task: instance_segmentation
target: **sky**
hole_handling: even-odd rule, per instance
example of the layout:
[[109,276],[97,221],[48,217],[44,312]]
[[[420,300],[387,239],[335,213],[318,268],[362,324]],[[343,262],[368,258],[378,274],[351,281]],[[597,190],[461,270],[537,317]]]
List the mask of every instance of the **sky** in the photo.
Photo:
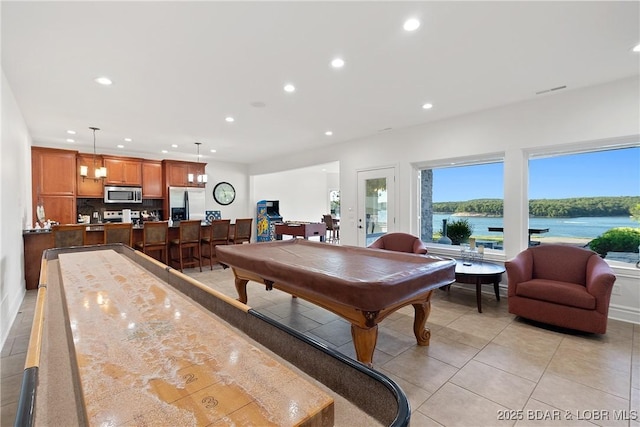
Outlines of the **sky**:
[[[551,157],[529,160],[529,199],[556,199],[574,197],[619,196],[640,196],[640,147]],[[503,163],[434,169],[433,202],[460,201],[482,198],[503,198]]]

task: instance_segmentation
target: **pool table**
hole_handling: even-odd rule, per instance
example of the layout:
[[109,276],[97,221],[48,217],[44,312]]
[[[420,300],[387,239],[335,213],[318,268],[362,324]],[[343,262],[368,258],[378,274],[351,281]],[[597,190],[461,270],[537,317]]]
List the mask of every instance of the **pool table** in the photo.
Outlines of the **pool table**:
[[246,286],[249,281],[263,283],[268,291],[275,288],[318,305],[342,317],[351,323],[351,330],[357,358],[362,363],[372,366],[379,322],[397,310],[410,304],[415,308],[414,332],[418,345],[429,345],[430,331],[425,325],[430,312],[430,301],[433,290],[455,282],[455,260],[436,256],[413,254],[376,249],[334,245],[299,239],[283,241],[278,241],[220,247],[216,248],[218,260],[222,265],[233,269],[238,300],[244,303],[248,301]]
[[[195,425],[234,422],[244,424],[330,426],[333,421],[331,406],[336,405],[336,424],[348,424],[349,419],[369,419],[373,424],[401,426],[408,425],[410,414],[409,404],[402,390],[390,379],[256,312],[250,307],[220,293],[140,252],[119,244],[53,249],[44,252],[36,307],[15,425],[71,425],[102,424]],[[248,410],[245,415],[235,409],[239,405]]]

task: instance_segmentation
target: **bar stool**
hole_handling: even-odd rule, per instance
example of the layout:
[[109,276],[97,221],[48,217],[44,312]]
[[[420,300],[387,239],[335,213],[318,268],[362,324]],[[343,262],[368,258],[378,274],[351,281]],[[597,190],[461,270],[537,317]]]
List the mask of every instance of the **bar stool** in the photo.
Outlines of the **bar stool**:
[[66,225],[54,225],[52,228],[53,243],[54,248],[58,248],[76,246],[81,246],[85,245],[86,239],[86,225],[82,224],[70,224]]
[[203,246],[208,246],[209,248],[208,255],[201,254],[201,258],[208,258],[210,262],[210,268],[213,269],[213,261],[215,257],[215,246],[220,245],[229,245],[230,220],[226,219],[227,220],[218,219],[220,220],[212,220],[211,225],[208,230],[209,236],[202,236],[201,242]]
[[[172,252],[172,248],[177,247],[178,253],[176,258],[171,257],[171,261],[179,263],[181,272],[185,266],[194,266],[194,268],[197,264],[202,272],[202,264],[200,246],[202,238],[201,231],[201,220],[181,220],[179,228],[179,238],[170,241],[170,255]],[[189,255],[184,257],[184,249],[188,249]]]
[[330,234],[331,237],[326,241],[333,243],[339,243],[339,226],[330,214],[323,215],[323,220],[326,226],[326,230],[331,233]]
[[104,230],[103,235],[103,242],[106,244],[121,243],[130,247],[132,246],[133,232],[133,223],[105,223],[103,227]]
[[248,218],[244,219],[236,219],[235,226],[235,231],[231,243],[234,244],[241,244],[245,242],[249,243],[251,239],[252,229],[252,218]]
[[165,264],[168,264],[167,246],[168,240],[168,221],[151,221],[149,222],[144,222],[143,227],[143,241],[135,243],[135,249],[139,250],[146,254],[152,252],[159,251],[160,255],[163,259]]

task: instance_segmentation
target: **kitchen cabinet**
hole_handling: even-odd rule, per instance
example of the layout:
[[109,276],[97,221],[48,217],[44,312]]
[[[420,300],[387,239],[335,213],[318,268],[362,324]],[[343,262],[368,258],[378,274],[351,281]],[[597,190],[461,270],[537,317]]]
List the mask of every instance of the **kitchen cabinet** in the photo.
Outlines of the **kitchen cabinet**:
[[[165,179],[164,180],[165,184],[164,189],[170,186],[193,187],[205,188],[205,183],[199,183],[196,177],[204,175],[206,164],[202,163],[164,160]],[[188,178],[190,174],[193,176],[193,182],[189,182]]]
[[[102,179],[95,179],[95,169],[103,166],[103,160],[102,156],[95,156],[91,154],[81,154],[83,153],[77,155],[76,173],[77,191],[77,197],[92,198],[103,198],[103,189],[104,183]],[[87,166],[88,170],[87,177],[84,178],[80,176],[80,166]]]
[[162,161],[152,161],[146,160],[142,162],[142,194],[143,198],[152,199],[158,199],[163,198],[163,188]]
[[33,221],[37,220],[36,206],[40,203],[44,206],[45,217],[63,224],[76,222],[76,175],[80,172],[76,171],[76,161],[77,151],[65,150],[37,147],[32,147],[31,152],[32,182],[32,213]]
[[105,184],[114,185],[123,185],[142,186],[142,161],[138,159],[119,157],[108,157],[104,156],[104,165],[107,170],[107,177],[105,180]]

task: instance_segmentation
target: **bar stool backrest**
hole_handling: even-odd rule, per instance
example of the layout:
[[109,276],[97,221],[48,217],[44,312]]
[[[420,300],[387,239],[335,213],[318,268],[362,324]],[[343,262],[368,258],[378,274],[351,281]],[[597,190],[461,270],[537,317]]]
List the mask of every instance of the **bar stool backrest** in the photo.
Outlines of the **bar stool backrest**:
[[221,219],[219,220],[213,220],[211,223],[211,239],[213,244],[228,244],[230,229],[230,219]]
[[133,228],[133,223],[105,223],[104,226],[104,236],[103,240],[105,244],[117,243],[121,243],[131,247],[132,246]]
[[145,222],[143,226],[143,246],[158,245],[167,245],[168,241],[168,221],[152,221],[150,222]]
[[54,225],[52,229],[54,245],[55,248],[78,246],[84,246],[86,239],[86,225],[82,224],[72,224],[68,225]]
[[182,220],[179,227],[180,231],[180,241],[182,244],[187,243],[200,243],[201,235],[201,220]]
[[251,238],[252,226],[252,218],[247,218],[245,219],[236,219],[235,226],[235,230],[233,242],[237,244],[245,242],[250,242]]

